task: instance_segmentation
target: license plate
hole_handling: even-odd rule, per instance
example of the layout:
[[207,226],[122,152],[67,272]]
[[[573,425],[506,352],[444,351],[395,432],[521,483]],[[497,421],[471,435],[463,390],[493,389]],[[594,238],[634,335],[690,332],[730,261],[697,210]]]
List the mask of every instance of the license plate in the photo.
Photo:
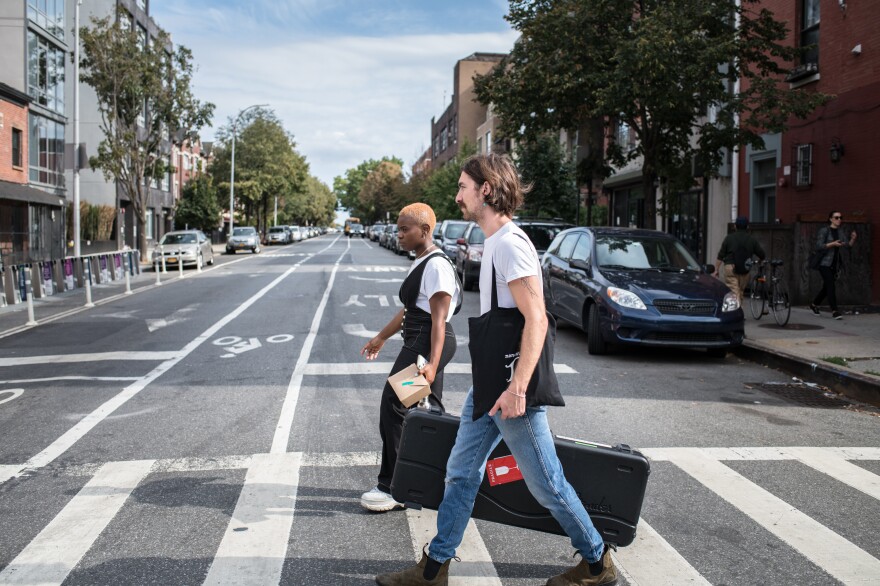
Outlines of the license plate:
[[168,257],[166,261],[167,262],[171,263],[175,263],[177,262],[177,258],[175,257]]

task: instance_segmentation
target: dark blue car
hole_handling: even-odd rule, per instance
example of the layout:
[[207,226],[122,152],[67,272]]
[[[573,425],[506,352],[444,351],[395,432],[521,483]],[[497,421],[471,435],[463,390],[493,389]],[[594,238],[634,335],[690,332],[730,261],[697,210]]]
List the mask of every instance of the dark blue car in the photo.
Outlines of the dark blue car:
[[699,265],[680,241],[668,234],[659,231],[606,227],[578,228],[563,231],[556,236],[542,259],[545,302],[548,310],[557,317],[581,328],[587,333],[589,354],[605,354],[610,346],[617,344],[706,348],[712,356],[723,357],[729,349],[741,344],[744,336],[744,316],[736,297],[723,283],[711,275],[713,267]]

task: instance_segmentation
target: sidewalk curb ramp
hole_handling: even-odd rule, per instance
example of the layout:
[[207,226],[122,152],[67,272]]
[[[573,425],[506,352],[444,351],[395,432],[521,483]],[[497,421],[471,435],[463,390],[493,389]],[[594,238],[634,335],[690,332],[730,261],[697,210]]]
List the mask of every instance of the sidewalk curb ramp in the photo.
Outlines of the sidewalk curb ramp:
[[764,344],[746,339],[742,345],[734,349],[733,353],[742,358],[773,368],[782,370],[803,380],[817,383],[843,395],[861,402],[880,407],[880,380],[850,369],[821,361],[812,361],[768,347]]

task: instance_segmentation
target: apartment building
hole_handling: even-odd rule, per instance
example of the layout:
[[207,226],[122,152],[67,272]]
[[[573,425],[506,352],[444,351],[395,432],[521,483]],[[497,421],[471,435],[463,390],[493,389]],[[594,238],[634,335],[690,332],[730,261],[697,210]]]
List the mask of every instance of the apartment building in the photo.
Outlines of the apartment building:
[[505,54],[478,52],[459,60],[454,67],[453,90],[451,102],[439,118],[432,118],[431,125],[432,144],[431,149],[431,168],[439,168],[457,155],[465,140],[476,147],[478,139],[478,128],[486,121],[487,107],[479,103],[476,99],[473,80],[475,76],[486,74],[505,57]]

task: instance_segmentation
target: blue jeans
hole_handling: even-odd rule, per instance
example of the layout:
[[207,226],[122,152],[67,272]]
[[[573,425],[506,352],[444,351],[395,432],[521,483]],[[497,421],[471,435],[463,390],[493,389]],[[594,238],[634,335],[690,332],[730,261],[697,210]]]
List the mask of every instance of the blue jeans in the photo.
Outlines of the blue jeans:
[[428,556],[441,563],[453,557],[463,537],[484,472],[488,457],[503,437],[516,461],[530,492],[542,506],[548,509],[569,537],[573,546],[588,563],[598,561],[603,553],[604,543],[571,485],[566,480],[554,446],[544,407],[528,408],[523,416],[511,419],[502,419],[500,410],[493,418],[486,414],[472,422],[473,402],[473,387],[468,392],[462,410],[460,427],[447,464],[444,498],[438,510],[437,534],[429,545]]

